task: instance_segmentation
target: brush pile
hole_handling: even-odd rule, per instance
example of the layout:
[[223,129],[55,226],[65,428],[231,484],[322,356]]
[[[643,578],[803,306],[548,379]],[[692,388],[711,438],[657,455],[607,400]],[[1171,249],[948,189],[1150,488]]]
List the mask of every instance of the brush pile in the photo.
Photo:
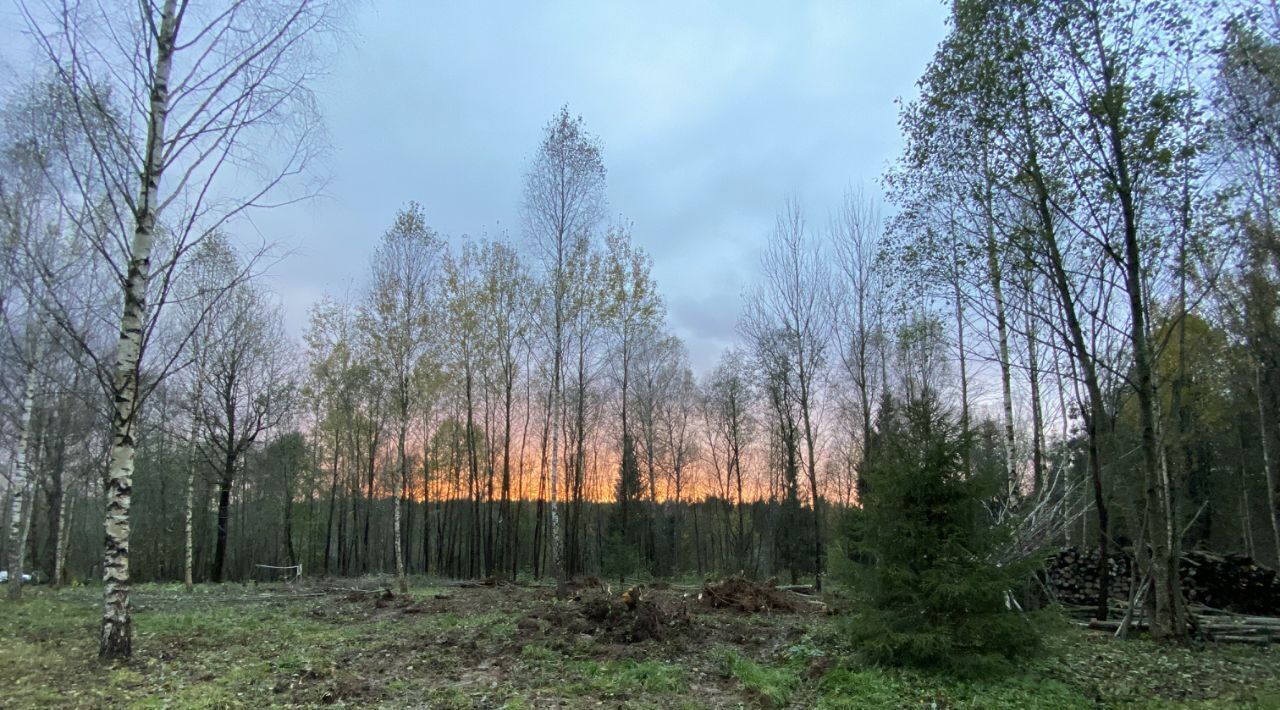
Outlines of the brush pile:
[[717,582],[706,582],[699,597],[704,603],[716,608],[733,608],[743,612],[752,613],[774,611],[793,612],[797,610],[797,602],[792,593],[777,588],[775,580],[759,583],[748,580],[741,576],[733,576]]
[[661,640],[675,633],[686,631],[690,626],[690,619],[683,603],[675,602],[649,594],[639,585],[616,597],[609,594],[593,594],[583,598],[580,609],[581,621],[577,626],[580,632],[599,637],[609,641],[628,644],[652,640]]

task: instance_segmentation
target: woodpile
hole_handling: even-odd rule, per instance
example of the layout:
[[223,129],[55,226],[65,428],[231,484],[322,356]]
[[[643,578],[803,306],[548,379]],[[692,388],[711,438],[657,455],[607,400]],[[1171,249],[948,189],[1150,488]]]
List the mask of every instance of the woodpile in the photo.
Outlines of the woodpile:
[[[1100,589],[1099,562],[1101,553],[1096,549],[1082,550],[1072,547],[1067,547],[1048,559],[1045,568],[1045,578],[1057,601],[1067,606],[1096,606]],[[1126,599],[1132,569],[1131,558],[1123,554],[1109,554],[1110,597],[1117,599]]]
[[[1272,616],[1280,615],[1280,582],[1275,571],[1258,564],[1250,558],[1238,555],[1219,555],[1193,550],[1182,557],[1181,567],[1184,595],[1188,603],[1247,615]],[[1064,548],[1046,562],[1044,578],[1055,599],[1066,606],[1096,607],[1100,587],[1098,571],[1099,551]],[[1118,601],[1128,597],[1133,561],[1126,552],[1109,555],[1108,563],[1111,577],[1110,596]]]
[[1183,557],[1181,567],[1185,595],[1189,603],[1254,615],[1280,615],[1280,582],[1275,571],[1259,565],[1250,558],[1239,555],[1217,555],[1201,552],[1192,552]]

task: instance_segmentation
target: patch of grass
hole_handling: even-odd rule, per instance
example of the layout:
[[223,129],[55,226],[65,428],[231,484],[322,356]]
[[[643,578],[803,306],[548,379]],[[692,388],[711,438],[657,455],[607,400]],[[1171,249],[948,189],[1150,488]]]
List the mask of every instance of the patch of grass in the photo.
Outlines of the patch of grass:
[[620,695],[641,693],[650,694],[671,694],[685,692],[689,685],[683,668],[673,664],[655,660],[638,661],[625,659],[602,661],[576,661],[566,665],[574,674],[579,676],[579,681],[571,686],[581,694],[599,694],[611,697]]
[[561,654],[553,650],[541,645],[524,645],[521,650],[521,656],[523,660],[539,663],[557,661],[561,659]]
[[515,621],[509,613],[499,612],[485,612],[472,614],[420,614],[414,624],[441,630],[450,630],[470,632],[481,632],[494,638],[504,638],[512,636],[516,630]]
[[724,650],[720,656],[725,674],[737,679],[747,690],[772,706],[779,707],[786,705],[800,680],[800,672],[794,663],[778,667],[761,665],[744,656],[736,650]]
[[475,707],[473,700],[465,693],[455,688],[440,688],[436,689],[429,689],[421,699],[424,707],[448,709],[469,709]]

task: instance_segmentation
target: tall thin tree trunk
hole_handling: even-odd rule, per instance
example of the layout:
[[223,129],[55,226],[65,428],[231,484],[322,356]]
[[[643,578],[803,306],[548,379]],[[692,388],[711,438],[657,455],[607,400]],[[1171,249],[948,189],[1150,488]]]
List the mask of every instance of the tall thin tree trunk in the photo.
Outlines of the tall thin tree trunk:
[[423,522],[423,538],[422,543],[423,571],[424,575],[430,574],[430,532],[431,528],[430,511],[431,473],[430,438],[429,434],[424,433],[423,444],[423,508],[422,512]]
[[334,523],[337,493],[339,482],[339,471],[338,467],[340,438],[335,426],[333,455],[331,459],[332,471],[330,498],[329,502],[325,536],[325,544],[323,560],[323,574],[327,575],[331,573],[330,565],[331,555],[331,549],[340,549],[340,540],[334,538]]
[[228,407],[227,449],[224,456],[222,473],[219,479],[217,521],[213,567],[211,571],[211,581],[218,583],[223,581],[225,571],[230,518],[230,501],[235,478],[237,458],[235,451],[235,420],[233,407]]
[[1264,467],[1264,479],[1266,483],[1268,510],[1273,536],[1273,551],[1276,557],[1277,568],[1280,568],[1280,517],[1277,513],[1277,490],[1280,477],[1273,467],[1269,443],[1271,435],[1265,413],[1265,406],[1262,386],[1261,367],[1255,364],[1255,391],[1258,401],[1259,437]]
[[295,473],[291,473],[286,476],[284,503],[284,531],[286,551],[288,556],[288,563],[292,566],[298,564],[294,546],[293,523],[293,509],[294,499],[292,477]]
[[38,379],[37,365],[40,358],[40,350],[38,344],[32,351],[30,360],[27,364],[23,396],[19,419],[19,436],[14,458],[13,475],[9,484],[12,492],[10,517],[8,570],[9,576],[9,597],[15,600],[21,598],[26,544],[26,527],[23,519],[25,499],[30,482],[29,446],[31,433],[31,422]]
[[112,383],[113,405],[111,458],[106,480],[106,502],[103,574],[104,578],[104,608],[99,655],[102,659],[130,658],[132,650],[132,631],[129,607],[129,543],[132,482],[136,445],[136,421],[143,328],[147,314],[146,295],[159,201],[158,192],[164,166],[165,129],[169,106],[169,86],[177,29],[177,0],[165,0],[156,37],[156,60],[151,75],[149,119],[134,230],[124,286],[124,301]]
[[188,445],[187,477],[185,495],[184,510],[184,587],[189,594],[193,589],[194,544],[193,546],[194,484],[198,463],[197,438],[199,431],[199,386],[203,381],[202,358],[197,355],[197,372],[191,398],[191,424],[189,432]]
[[186,484],[184,507],[184,587],[187,592],[193,591],[193,585],[194,547],[193,543],[194,493],[195,464],[194,447],[193,445],[188,466],[188,474]]
[[[1017,492],[1017,475],[1015,461],[1015,433],[1011,379],[1012,381],[1007,316],[1003,288],[1003,282],[994,235],[993,217],[988,215],[987,253],[988,273],[995,301],[999,364],[1001,383],[1003,426],[1004,431],[1003,442],[1005,458],[1006,496],[1012,501]],[[991,200],[989,191],[986,199]]]
[[[959,277],[955,276],[953,283],[953,294],[957,333],[957,346],[961,401],[960,422],[962,430],[966,432],[970,430],[969,390],[968,380],[967,357],[965,341],[964,310],[963,296],[960,287]],[[962,462],[966,473],[971,472],[970,453],[969,446],[965,445],[961,450]],[[887,386],[887,380],[883,380],[882,386]]]
[[510,375],[504,375],[504,423],[502,457],[501,498],[498,514],[498,546],[494,568],[498,577],[506,577],[507,561],[513,556],[510,547],[511,536],[510,532],[511,522],[511,467],[510,462],[511,440],[512,383]]
[[62,501],[65,496],[67,447],[67,425],[65,415],[55,418],[59,423],[51,454],[53,459],[49,465],[42,467],[46,473],[45,493],[47,526],[46,539],[42,556],[45,562],[44,566],[47,578],[52,585],[57,585],[56,563],[55,559],[58,541],[61,529],[61,517],[64,507]]
[[393,500],[394,508],[393,519],[394,537],[393,544],[395,560],[395,566],[400,594],[408,594],[408,586],[406,574],[401,526],[401,490],[408,475],[407,467],[406,444],[408,417],[407,411],[402,411],[397,439],[397,443],[399,480],[393,486]]
[[1041,494],[1044,481],[1044,425],[1041,390],[1039,364],[1034,296],[1034,290],[1029,286],[1027,290],[1026,324],[1028,359],[1028,370],[1032,415],[1032,453],[1033,475],[1033,492],[1037,497]]
[[556,579],[558,596],[565,596],[566,582],[561,547],[559,542],[562,538],[557,500],[558,469],[559,457],[559,438],[561,422],[561,403],[559,374],[560,366],[560,353],[558,347],[554,357],[551,435],[550,453],[551,457],[550,478],[549,533],[553,575]]
[[59,525],[54,562],[54,574],[52,582],[55,586],[60,586],[67,582],[66,561],[70,530],[70,513],[72,509],[70,502],[72,498],[72,488],[68,486],[63,493],[61,504],[61,511],[58,518]]
[[1102,480],[1100,446],[1101,428],[1107,416],[1094,360],[1089,350],[1076,308],[1076,301],[1057,239],[1050,201],[1049,189],[1039,165],[1034,132],[1028,131],[1030,151],[1027,160],[1027,172],[1035,189],[1035,206],[1039,223],[1039,231],[1048,255],[1051,279],[1063,316],[1066,321],[1071,348],[1082,372],[1088,398],[1084,416],[1087,432],[1088,459],[1098,523],[1099,562],[1098,566],[1099,590],[1096,614],[1098,619],[1107,619],[1110,588],[1109,543],[1109,514]]

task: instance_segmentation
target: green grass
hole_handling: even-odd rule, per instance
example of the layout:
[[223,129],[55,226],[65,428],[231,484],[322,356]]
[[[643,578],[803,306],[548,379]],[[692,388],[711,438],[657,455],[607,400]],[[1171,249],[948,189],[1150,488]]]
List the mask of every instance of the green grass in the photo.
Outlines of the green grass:
[[865,665],[845,640],[843,622],[833,617],[695,612],[692,631],[666,640],[627,646],[572,628],[575,606],[536,592],[415,588],[411,610],[331,597],[279,600],[242,586],[200,587],[190,596],[174,585],[141,585],[136,589],[135,656],[129,664],[105,665],[95,660],[101,590],[30,588],[23,602],[0,601],[0,683],[5,707],[32,708],[56,706],[162,708],[313,706],[548,707],[686,707],[907,708],[1280,707],[1280,649],[1227,646],[1175,650],[1140,640],[1118,643],[1068,627],[1050,634],[1043,657],[1027,660],[1016,673],[982,680]]
[[801,679],[799,669],[794,661],[778,666],[764,665],[751,660],[734,650],[723,650],[721,656],[726,675],[734,678],[752,694],[770,706],[779,707],[786,705]]
[[652,660],[639,661],[625,659],[602,661],[578,661],[567,664],[565,669],[580,679],[570,686],[587,694],[597,694],[609,697],[624,695],[684,693],[689,686],[683,669],[673,664]]

